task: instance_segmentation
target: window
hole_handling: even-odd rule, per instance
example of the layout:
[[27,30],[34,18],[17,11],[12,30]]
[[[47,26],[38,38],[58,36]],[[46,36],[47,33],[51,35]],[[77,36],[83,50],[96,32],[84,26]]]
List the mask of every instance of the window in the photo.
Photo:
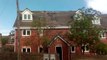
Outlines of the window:
[[71,53],[75,53],[75,46],[72,46],[71,49]]
[[89,49],[88,45],[86,45],[85,48],[86,51],[90,50]]
[[94,16],[94,20],[92,20],[92,23],[98,25],[100,25],[100,17],[96,16]]
[[24,19],[27,19],[27,15],[25,13],[24,15]]
[[30,53],[30,48],[27,48],[27,52]]
[[31,15],[28,14],[28,19],[31,19]]
[[82,51],[87,52],[89,52],[89,45],[84,45],[80,48],[82,48]]
[[39,34],[41,38],[43,35],[43,30],[40,30],[40,34]]
[[42,52],[43,48],[40,47],[40,54]]
[[25,21],[30,21],[30,23],[33,19],[33,15],[32,11],[28,10],[30,9],[25,9],[25,10],[21,12],[22,16],[22,20]]
[[101,31],[100,36],[102,38],[106,38],[106,32],[105,31]]
[[42,53],[43,52],[43,48],[41,44],[38,48],[38,53]]
[[31,52],[31,48],[29,47],[23,47],[22,50],[23,53],[30,53]]
[[31,30],[22,30],[22,36],[30,36],[31,34]]
[[100,20],[92,20],[92,23],[95,24],[100,25]]
[[23,14],[22,16],[22,20],[32,20],[32,15],[30,14]]
[[26,51],[26,48],[23,48],[23,53],[27,52]]

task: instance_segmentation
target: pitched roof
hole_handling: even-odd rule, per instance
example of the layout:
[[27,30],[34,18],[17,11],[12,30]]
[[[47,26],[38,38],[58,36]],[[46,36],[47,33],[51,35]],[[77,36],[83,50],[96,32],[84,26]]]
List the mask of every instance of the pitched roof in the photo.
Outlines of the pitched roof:
[[[72,19],[74,14],[75,14],[76,11],[31,11],[33,14],[33,20],[39,20],[40,16],[41,17],[47,20],[48,21],[46,21],[48,26],[66,26],[70,23],[69,22],[73,20],[74,19]],[[30,21],[31,22],[27,21],[22,21],[22,17],[21,13],[24,11],[20,11],[20,20],[19,19],[20,23],[20,27],[31,27],[32,26],[32,22]],[[103,28],[107,28],[107,14],[102,14],[101,16],[101,20],[100,23],[101,21],[101,25]],[[16,20],[14,24],[14,27],[17,27],[17,23],[18,21],[16,17]]]
[[70,44],[67,40],[63,39],[60,35],[56,35],[50,42],[48,46],[50,46],[54,41],[58,39],[58,38],[66,44],[68,45],[66,46],[70,46]]
[[[37,20],[40,18],[38,17],[42,17],[41,16],[47,20],[47,24],[50,26],[67,26],[69,21],[73,20],[71,19],[72,17],[75,13],[75,11],[58,11],[60,12],[56,11],[58,12],[48,11],[32,11],[33,15],[33,20]],[[23,27],[28,27],[32,26],[32,22],[24,21],[22,21],[22,17],[20,13],[20,26]],[[17,18],[14,24],[14,27],[17,27],[17,23],[18,21]],[[21,10],[21,12],[22,12],[22,11]]]

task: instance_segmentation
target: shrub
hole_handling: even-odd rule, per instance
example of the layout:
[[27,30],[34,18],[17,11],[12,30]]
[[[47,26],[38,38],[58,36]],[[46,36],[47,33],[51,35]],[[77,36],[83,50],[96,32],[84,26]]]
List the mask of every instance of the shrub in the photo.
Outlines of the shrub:
[[103,43],[99,42],[101,43],[98,43],[95,47],[97,55],[98,54],[102,55],[106,55],[107,53],[107,45]]

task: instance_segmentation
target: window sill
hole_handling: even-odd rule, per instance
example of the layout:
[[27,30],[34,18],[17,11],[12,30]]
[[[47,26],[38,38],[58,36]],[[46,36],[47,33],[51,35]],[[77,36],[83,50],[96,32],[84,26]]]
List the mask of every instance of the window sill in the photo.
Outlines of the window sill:
[[30,35],[21,35],[25,37],[28,36],[32,36]]
[[71,51],[71,53],[75,53],[75,51]]
[[101,39],[105,39],[107,37],[101,37]]

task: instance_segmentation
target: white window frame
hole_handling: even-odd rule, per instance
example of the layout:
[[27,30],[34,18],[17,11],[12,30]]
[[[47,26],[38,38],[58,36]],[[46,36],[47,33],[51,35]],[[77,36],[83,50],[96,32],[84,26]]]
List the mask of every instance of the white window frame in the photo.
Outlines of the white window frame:
[[[32,20],[32,15],[31,14],[22,14],[22,20],[27,20]],[[26,19],[25,19],[25,15],[26,15]],[[30,19],[29,17],[30,15]]]
[[[21,50],[24,54],[23,49],[26,49],[25,51],[25,53],[31,53],[31,48],[32,47],[26,46],[22,47],[22,50]],[[29,50],[30,48],[30,52],[27,51],[28,48]]]
[[100,20],[92,20],[92,22],[93,24],[100,25]]
[[[73,46],[71,46],[71,53],[75,53],[76,51],[75,52],[76,48],[77,47]],[[74,47],[74,51],[72,51],[72,48]]]
[[92,20],[92,24],[101,25],[100,20],[100,18],[96,16],[94,16],[95,20]]
[[[88,44],[84,45],[81,46],[84,46],[84,52],[89,52],[89,48],[87,51],[86,46],[88,46]],[[83,53],[83,50],[82,51]]]
[[40,30],[40,34],[39,34],[41,38],[43,35],[44,30],[42,30],[44,29]]
[[[24,29],[22,31],[22,36],[26,36],[30,36],[31,34],[31,30],[28,29]],[[29,30],[30,34],[28,35],[27,31],[28,32]],[[24,34],[23,35],[24,31],[25,30],[25,35]]]
[[100,36],[102,38],[106,38],[106,32],[105,31],[101,31]]

